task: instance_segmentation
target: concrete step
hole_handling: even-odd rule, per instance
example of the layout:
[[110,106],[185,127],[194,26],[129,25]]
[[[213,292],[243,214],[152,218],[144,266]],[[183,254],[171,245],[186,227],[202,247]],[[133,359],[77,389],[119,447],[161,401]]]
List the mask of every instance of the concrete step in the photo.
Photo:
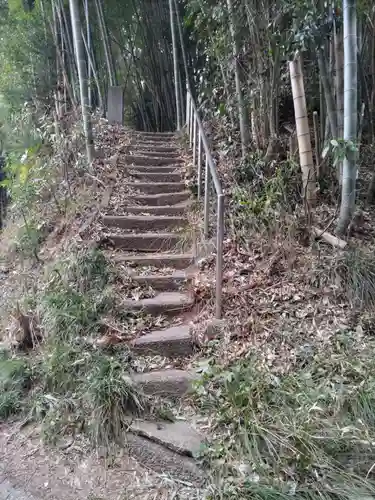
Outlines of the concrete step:
[[177,135],[173,132],[153,132],[137,131],[135,135],[136,136],[138,140],[157,140],[155,141],[162,140],[168,140],[175,139]]
[[135,374],[132,378],[135,384],[141,388],[145,394],[153,396],[175,398],[179,398],[188,394],[196,377],[194,373],[183,370],[173,369],[168,369],[166,370],[162,370]]
[[130,182],[126,184],[131,188],[138,190],[146,194],[163,194],[181,192],[185,189],[185,184],[182,182]]
[[174,357],[187,356],[193,353],[194,348],[191,338],[189,325],[181,325],[168,328],[164,330],[156,330],[140,337],[133,342],[132,348],[136,353],[144,355],[159,355],[167,357]]
[[124,300],[122,304],[126,309],[134,311],[143,311],[149,314],[177,314],[182,311],[190,309],[194,303],[194,299],[186,293],[176,292],[162,292],[151,298],[140,299],[139,301],[128,299]]
[[128,174],[134,171],[141,173],[160,173],[164,174],[169,173],[181,173],[181,165],[177,164],[173,165],[172,163],[171,165],[153,166],[148,165],[144,166],[123,165]]
[[182,227],[186,226],[188,224],[188,220],[182,217],[168,216],[147,216],[128,215],[124,216],[105,216],[101,219],[104,225],[110,227],[117,227],[128,230],[151,231],[170,229]]
[[177,254],[154,253],[156,254],[132,255],[117,254],[110,258],[115,262],[127,265],[131,264],[135,266],[151,266],[159,268],[167,267],[182,270],[194,264],[194,256],[191,254]]
[[181,183],[182,179],[181,172],[158,173],[160,172],[140,172],[136,170],[129,172],[130,176],[143,180],[147,182],[164,183]]
[[138,156],[154,157],[163,158],[175,158],[180,159],[180,155],[178,151],[157,151],[153,150],[150,148],[141,149],[137,147],[132,150],[132,153],[137,155]]
[[108,235],[108,239],[113,242],[114,246],[121,249],[131,251],[151,252],[166,251],[170,250],[176,247],[181,241],[180,237],[176,234],[172,233],[141,233],[135,234],[129,233],[131,234],[116,234]]
[[158,473],[163,474],[167,473],[179,480],[188,482],[203,488],[206,481],[203,471],[199,468],[194,459],[184,455],[179,454],[167,448],[160,444],[138,434],[126,432],[126,443],[129,454],[133,457],[146,468],[153,470]]
[[188,203],[183,204],[171,206],[143,206],[145,205],[137,206],[128,206],[124,207],[124,211],[131,214],[150,215],[154,216],[159,215],[179,216],[184,215],[189,207]]
[[153,194],[135,194],[130,196],[135,202],[143,205],[154,206],[168,206],[175,205],[180,203],[185,202],[189,199],[191,194],[188,190],[185,190],[180,192],[166,193],[168,192]]
[[164,146],[164,145],[159,142],[155,142],[155,143],[148,141],[149,142],[137,141],[134,145],[133,147],[137,150],[149,151],[153,151],[156,153],[179,153],[179,150],[177,146],[169,145]]
[[164,140],[161,139],[155,140],[144,138],[133,141],[132,145],[127,147],[126,151],[130,151],[132,147],[139,147],[141,144],[143,150],[153,150],[157,152],[159,148],[163,149],[167,148],[168,150],[179,151],[178,147],[172,139],[172,141],[168,139]]
[[153,274],[145,275],[135,275],[131,277],[137,284],[145,286],[149,286],[155,290],[162,291],[172,291],[181,290],[181,288],[185,286],[191,281],[191,277],[186,272],[181,271],[168,275]]
[[129,155],[125,155],[121,158],[129,165],[139,165],[144,166],[149,165],[158,166],[172,164],[183,164],[184,160],[177,158],[167,158],[155,156],[151,156]]
[[130,432],[144,437],[163,446],[164,447],[179,454],[193,457],[197,456],[204,442],[203,436],[198,433],[194,428],[185,421],[177,420],[175,422],[157,421],[150,421],[139,419],[134,419],[130,425]]

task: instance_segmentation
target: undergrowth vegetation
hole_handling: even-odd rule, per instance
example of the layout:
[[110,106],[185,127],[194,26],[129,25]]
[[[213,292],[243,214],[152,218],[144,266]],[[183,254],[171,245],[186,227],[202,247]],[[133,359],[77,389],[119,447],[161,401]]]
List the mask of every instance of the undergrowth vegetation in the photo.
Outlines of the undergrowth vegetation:
[[101,251],[97,249],[76,248],[45,269],[45,280],[40,283],[36,293],[25,298],[37,318],[38,331],[34,337],[39,340],[39,346],[21,358],[16,354],[4,352],[0,367],[2,392],[0,405],[1,411],[0,418],[4,419],[21,411],[24,419],[41,421],[44,438],[55,443],[64,435],[85,431],[95,445],[103,444],[108,446],[113,442],[120,442],[128,424],[126,418],[148,408],[149,402],[132,381],[130,374],[132,370],[129,352],[126,345],[103,348],[96,343],[107,330],[109,318],[119,317],[127,312],[122,312],[114,286],[117,276]]
[[259,155],[255,153],[247,156],[233,172],[233,180],[230,213],[232,224],[235,230],[241,228],[246,239],[246,232],[260,226],[266,229],[270,227],[274,221],[287,213],[293,213],[296,207],[301,201],[300,193],[301,189],[298,173],[299,165],[291,159],[267,165]]
[[333,342],[322,349],[308,350],[301,354],[297,365],[283,374],[275,373],[271,366],[263,362],[254,354],[250,354],[239,362],[224,368],[213,362],[197,387],[199,409],[211,417],[216,439],[206,448],[203,458],[211,467],[219,483],[218,490],[213,494],[214,498],[268,499],[272,498],[329,499],[346,499],[361,498],[375,493],[373,442],[375,438],[375,419],[373,410],[375,401],[375,366],[374,361],[375,345],[372,339],[365,339],[359,332],[341,331],[336,334]]

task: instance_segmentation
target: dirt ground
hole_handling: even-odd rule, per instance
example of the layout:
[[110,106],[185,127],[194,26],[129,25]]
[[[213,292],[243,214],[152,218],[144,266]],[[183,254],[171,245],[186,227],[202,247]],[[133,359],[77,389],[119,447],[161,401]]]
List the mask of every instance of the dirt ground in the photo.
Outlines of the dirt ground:
[[116,500],[151,499],[156,500],[197,498],[193,486],[177,482],[171,478],[159,476],[145,469],[132,459],[124,455],[124,451],[118,448],[105,458],[98,452],[90,452],[87,443],[78,439],[73,442],[69,440],[58,445],[58,450],[42,445],[38,428],[32,427],[20,430],[18,424],[0,426],[0,500]]

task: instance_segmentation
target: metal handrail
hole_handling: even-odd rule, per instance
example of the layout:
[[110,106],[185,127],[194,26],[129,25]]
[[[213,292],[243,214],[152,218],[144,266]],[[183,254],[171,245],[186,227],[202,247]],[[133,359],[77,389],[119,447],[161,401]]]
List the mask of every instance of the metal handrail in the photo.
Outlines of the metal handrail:
[[186,124],[189,134],[189,143],[193,150],[193,169],[197,166],[198,172],[198,200],[202,199],[202,158],[205,154],[205,178],[203,196],[204,194],[204,237],[208,240],[210,228],[209,212],[210,206],[210,184],[211,178],[215,189],[217,197],[216,238],[216,295],[215,314],[216,318],[220,319],[222,315],[222,292],[223,270],[223,250],[224,228],[224,196],[218,176],[217,170],[212,156],[207,138],[193,97],[189,89],[187,90],[186,111]]

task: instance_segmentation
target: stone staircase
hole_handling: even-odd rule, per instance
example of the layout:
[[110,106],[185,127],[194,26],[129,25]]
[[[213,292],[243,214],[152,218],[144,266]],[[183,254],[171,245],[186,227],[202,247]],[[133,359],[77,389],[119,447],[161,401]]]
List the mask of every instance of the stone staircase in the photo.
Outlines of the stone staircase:
[[[102,223],[110,232],[107,236],[117,250],[112,258],[119,264],[130,266],[135,271],[131,278],[141,285],[150,286],[155,292],[155,297],[124,301],[124,306],[131,311],[143,311],[149,314],[170,316],[194,314],[194,298],[189,288],[195,270],[194,265],[193,241],[185,235],[189,225],[187,214],[190,203],[190,194],[183,181],[183,161],[180,157],[173,133],[138,133],[130,150],[119,154],[117,161],[125,169],[125,182],[131,193],[129,205],[122,208],[122,213],[102,216]],[[144,465],[162,473],[176,475],[179,479],[201,483],[203,479],[202,471],[197,467],[193,457],[201,446],[202,436],[186,421],[179,420],[172,422],[139,419],[132,422],[127,437],[130,453]],[[132,350],[139,355],[160,355],[174,359],[192,354],[193,347],[187,318],[183,324],[151,332],[133,341]],[[188,393],[196,373],[177,369],[168,369],[142,373],[134,375],[134,382],[140,385],[145,393],[181,402]],[[153,273],[147,274],[141,269],[152,265]],[[166,274],[165,268],[173,270]]]

